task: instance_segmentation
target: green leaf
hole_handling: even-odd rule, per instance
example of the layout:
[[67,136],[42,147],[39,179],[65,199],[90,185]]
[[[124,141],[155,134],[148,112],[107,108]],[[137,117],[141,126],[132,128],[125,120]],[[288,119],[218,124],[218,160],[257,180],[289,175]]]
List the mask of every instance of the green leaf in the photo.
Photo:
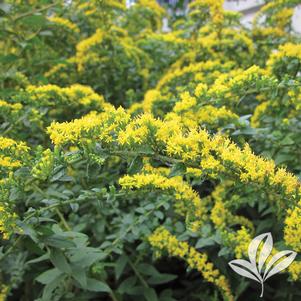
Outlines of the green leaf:
[[40,274],[35,280],[43,284],[47,284],[51,282],[61,275],[62,275],[62,273],[59,269],[55,268],[48,270]]
[[168,289],[165,290],[160,293],[160,299],[158,300],[163,301],[175,301],[177,300],[173,298],[172,295],[172,290]]
[[116,263],[115,268],[115,275],[117,280],[119,279],[125,268],[128,261],[128,260],[127,256],[123,254],[123,255],[120,256]]
[[158,301],[158,298],[156,293],[154,289],[152,288],[145,288],[144,293],[144,297],[145,297],[147,301]]
[[50,252],[50,259],[54,266],[61,271],[67,274],[71,274],[71,268],[68,262],[67,261],[65,256],[62,251],[61,251],[57,249],[51,249]]
[[65,236],[57,234],[55,234],[45,238],[43,242],[47,245],[57,248],[71,248],[76,246],[74,242],[70,240]]
[[284,139],[282,139],[279,141],[280,145],[291,145],[295,144],[295,142],[292,138],[287,135],[287,136],[284,137]]
[[137,278],[135,276],[131,276],[133,277],[130,277],[126,279],[120,284],[118,288],[118,292],[122,294],[127,293],[131,290],[130,289],[134,287],[137,281]]
[[99,250],[94,248],[85,247],[83,248],[76,249],[72,251],[72,256],[70,257],[70,261],[82,267],[89,267],[97,261],[104,259],[107,255],[103,252]]
[[36,263],[50,259],[49,258],[49,254],[47,253],[37,258],[27,261],[27,264],[31,264]]
[[225,247],[224,247],[218,252],[218,256],[225,256],[231,254],[231,250],[229,248]]
[[281,164],[285,162],[289,162],[292,158],[292,155],[291,154],[279,153],[274,157],[274,160],[277,165]]
[[39,240],[38,236],[34,228],[30,225],[26,224],[22,222],[18,223],[18,226],[23,230],[23,234],[26,235],[27,235],[36,243],[40,242],[39,241]]
[[216,241],[212,238],[200,238],[197,242],[196,246],[194,247],[197,248],[202,248],[215,245],[216,243]]
[[9,55],[4,55],[0,56],[0,63],[12,63],[16,61],[17,59],[18,61],[18,56],[17,56],[13,54],[7,54]]
[[105,283],[101,281],[91,278],[87,278],[87,290],[97,292],[111,292],[111,290],[109,286]]
[[83,289],[87,289],[87,277],[85,269],[81,267],[76,265],[72,265],[72,277],[80,284]]
[[155,285],[167,283],[176,279],[177,277],[177,275],[167,274],[163,274],[163,273],[156,276],[154,276],[149,279],[148,278],[148,283],[152,285]]
[[29,15],[31,16],[24,17],[20,19],[18,19],[18,22],[20,22],[26,25],[31,27],[35,26],[38,27],[42,26],[46,24],[47,20],[44,15]]
[[55,291],[58,287],[62,286],[62,283],[63,285],[65,275],[60,275],[54,279],[45,286],[44,288],[42,297],[42,301],[52,301],[54,300],[53,295]]
[[158,219],[164,219],[164,214],[160,211],[155,211],[154,214]]
[[239,129],[233,132],[232,135],[232,136],[241,135],[253,135],[257,134],[257,129],[248,127],[246,128]]
[[53,182],[57,181],[65,175],[65,170],[61,168],[60,167],[56,173],[55,171],[55,174],[51,177],[50,181]]
[[180,162],[181,163],[177,163],[173,165],[169,175],[167,176],[170,178],[176,176],[183,175],[186,171],[186,167],[184,163]]
[[141,274],[149,276],[153,276],[155,277],[161,274],[156,270],[156,268],[155,267],[149,264],[145,263],[142,263],[138,265],[137,268]]
[[139,172],[140,172],[143,166],[143,160],[141,156],[136,156],[132,161],[129,166],[128,169],[128,174],[133,175],[131,174],[135,174]]

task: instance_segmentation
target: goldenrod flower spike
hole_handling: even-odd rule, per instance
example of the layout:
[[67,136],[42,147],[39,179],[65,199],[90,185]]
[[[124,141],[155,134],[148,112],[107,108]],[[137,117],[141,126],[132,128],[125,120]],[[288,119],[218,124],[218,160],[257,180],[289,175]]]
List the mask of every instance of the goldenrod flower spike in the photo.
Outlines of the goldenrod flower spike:
[[204,253],[199,253],[196,249],[192,247],[186,242],[180,241],[167,230],[163,227],[158,227],[148,238],[149,242],[155,250],[155,254],[160,257],[165,251],[170,256],[178,257],[186,261],[190,268],[198,270],[202,275],[205,280],[214,284],[221,292],[225,301],[234,301],[234,297],[231,292],[230,286],[225,276],[221,275],[221,274],[218,270],[214,268],[213,264],[208,260],[208,256]]

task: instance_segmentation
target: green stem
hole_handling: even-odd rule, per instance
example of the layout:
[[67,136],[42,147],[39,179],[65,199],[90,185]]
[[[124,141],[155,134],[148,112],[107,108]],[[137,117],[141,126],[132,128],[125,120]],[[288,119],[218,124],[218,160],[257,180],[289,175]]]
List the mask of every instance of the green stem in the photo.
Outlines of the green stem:
[[109,294],[112,300],[115,301],[119,301],[115,295],[112,289],[111,292]]
[[28,12],[18,15],[15,17],[14,17],[12,21],[14,22],[22,18],[27,17],[32,15],[43,11],[53,7],[59,4],[60,2],[58,1],[54,3],[53,3],[38,9]]
[[55,208],[55,212],[56,212],[60,219],[67,231],[71,231],[72,230],[68,223],[67,222],[63,215],[58,208]]
[[141,275],[140,273],[133,262],[128,258],[128,262],[131,267],[138,278],[144,287],[149,288],[149,286]]
[[[156,159],[165,163],[173,163],[171,164],[182,163],[183,161],[184,160],[169,157],[164,155],[162,155],[155,153],[151,153],[135,151],[111,150],[107,150],[109,155],[114,155],[122,157],[123,156],[129,156],[134,157],[138,155],[140,156],[149,157]],[[196,164],[194,164],[188,163],[189,167],[194,167],[199,168],[201,167]],[[102,151],[107,151],[105,150],[104,150]]]

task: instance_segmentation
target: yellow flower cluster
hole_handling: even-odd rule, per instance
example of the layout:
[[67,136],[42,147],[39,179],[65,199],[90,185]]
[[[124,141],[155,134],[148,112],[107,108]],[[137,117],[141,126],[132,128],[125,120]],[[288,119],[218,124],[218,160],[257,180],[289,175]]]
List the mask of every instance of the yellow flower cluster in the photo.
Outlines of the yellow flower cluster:
[[249,245],[252,240],[252,236],[251,236],[249,231],[243,226],[242,225],[241,229],[235,232],[228,232],[224,231],[223,234],[226,238],[228,241],[229,246],[231,246],[234,250],[234,251],[236,258],[240,258],[244,257],[248,255],[248,249]]
[[0,111],[5,110],[15,112],[20,111],[22,108],[22,104],[18,103],[8,103],[7,101],[3,100],[0,99]]
[[262,17],[264,14],[264,18],[268,18],[268,19],[271,24],[275,26],[275,28],[283,29],[291,23],[291,18],[294,12],[294,7],[299,4],[298,1],[290,0],[277,0],[269,2],[262,7],[255,16],[254,23],[259,23],[263,19]]
[[10,236],[13,232],[16,227],[16,220],[17,216],[16,214],[11,212],[11,211],[6,203],[0,203],[0,233],[2,234],[2,238],[6,240],[9,239]]
[[251,221],[246,218],[242,216],[233,215],[231,211],[228,209],[226,207],[224,200],[217,200],[215,203],[210,216],[211,220],[217,229],[224,229],[228,226],[235,225],[239,224],[249,229],[251,233],[254,233],[254,227]]
[[[228,232],[225,230],[223,230],[222,235],[225,242],[229,247],[233,248],[236,258],[244,258],[242,257],[248,258],[248,249],[253,237],[246,227],[242,226],[242,228],[235,232]],[[288,268],[288,271],[294,281],[301,279],[301,261],[294,261]],[[279,252],[277,249],[273,248],[270,256],[267,260],[268,262],[271,258],[273,256]],[[298,238],[298,231],[300,232],[300,230],[297,230],[294,235]],[[300,240],[298,248],[294,249],[296,251],[300,250]],[[298,240],[295,238],[295,243]],[[285,243],[289,244],[288,242]]]
[[[92,114],[70,123],[54,124],[48,129],[54,144],[81,143],[92,140],[113,143],[122,153],[122,148],[117,147],[128,147],[139,152],[139,146],[147,144],[161,152],[171,158],[179,159],[186,163],[188,167],[199,169],[203,175],[215,176],[224,175],[231,179],[245,183],[254,183],[265,189],[273,189],[274,192],[286,195],[289,201],[285,200],[278,200],[276,204],[280,209],[285,208],[294,203],[296,196],[300,194],[300,186],[297,178],[282,168],[277,169],[274,162],[255,155],[247,145],[242,150],[228,139],[220,135],[211,137],[206,131],[193,129],[186,131],[181,127],[181,123],[176,118],[164,121],[153,118],[150,114],[145,114],[132,120],[122,109],[113,110],[99,114]],[[141,174],[133,176],[126,176],[119,181],[124,188],[153,188],[174,191],[177,199],[188,199],[198,210],[193,210],[189,212],[188,220],[193,221],[191,228],[197,229],[198,225],[193,223],[201,221],[204,217],[204,205],[190,187],[182,184],[177,178],[170,179],[156,174]],[[252,226],[246,219],[228,214],[222,203],[217,202],[211,214],[212,220],[219,229],[228,221],[246,226],[252,231]],[[241,255],[244,246],[237,246],[236,253]],[[240,235],[250,234],[243,226]],[[290,234],[292,240],[299,236]],[[286,234],[291,232],[287,224]],[[299,242],[290,241],[294,246]]]
[[204,172],[210,174],[226,174],[231,179],[235,179],[245,183],[253,183],[265,187],[269,187],[274,189],[280,193],[283,193],[290,198],[299,193],[300,187],[297,177],[282,168],[277,169],[274,162],[253,154],[249,146],[245,145],[243,149],[234,144],[231,140],[220,135],[216,135],[212,137],[205,131],[196,129],[185,130],[178,119],[162,121],[154,118],[150,115],[144,114],[131,121],[129,114],[120,108],[116,110],[112,108],[100,114],[91,114],[87,116],[69,123],[54,123],[47,129],[54,144],[77,143],[91,139],[106,142],[117,142],[117,147],[127,146],[134,150],[139,150],[139,145],[144,142],[155,150],[167,155],[171,158],[179,159],[187,163],[188,167],[200,168]]
[[53,152],[49,149],[46,149],[43,153],[40,159],[33,167],[31,171],[31,173],[34,177],[38,179],[45,180],[49,177],[50,173],[53,171],[54,163],[54,156]]
[[157,255],[161,255],[162,251],[167,251],[168,255],[178,257],[186,261],[190,268],[198,270],[202,275],[205,280],[216,285],[221,292],[225,301],[233,301],[234,298],[231,292],[229,284],[225,276],[221,275],[221,274],[208,259],[208,256],[204,253],[199,253],[196,249],[192,247],[186,242],[180,241],[167,230],[162,227],[160,227],[155,230],[153,234],[148,238],[150,243],[156,250]]
[[79,73],[80,72],[82,72],[86,63],[90,58],[88,54],[89,50],[94,46],[101,43],[104,37],[104,33],[101,29],[97,29],[95,33],[91,36],[88,38],[83,40],[77,44],[76,49],[76,61]]
[[163,103],[168,101],[168,97],[162,95],[160,91],[156,89],[153,89],[149,90],[145,93],[143,101],[141,107],[145,113],[152,113],[153,111],[154,106],[157,104]]
[[156,89],[161,90],[164,86],[171,85],[175,81],[187,77],[191,78],[192,80],[196,80],[200,81],[204,76],[208,74],[213,73],[213,71],[226,71],[230,69],[233,64],[232,62],[228,62],[223,64],[219,61],[211,61],[209,60],[205,62],[195,63],[191,64],[182,68],[177,68],[175,69],[171,68],[159,81],[157,85]]
[[301,250],[301,245],[300,241],[301,233],[301,201],[299,201],[296,207],[292,208],[287,211],[287,215],[285,220],[284,237],[285,242],[292,247],[295,251],[300,252]]
[[176,32],[170,32],[162,34],[154,33],[150,33],[147,37],[147,39],[156,40],[166,42],[168,43],[179,44],[182,46],[183,46],[189,43],[188,42],[187,40],[177,36]]
[[258,37],[265,38],[269,37],[270,38],[272,37],[277,38],[282,37],[285,35],[285,31],[279,28],[271,27],[265,27],[267,28],[259,27],[255,27],[252,32],[252,33],[256,38]]
[[[251,221],[244,217],[232,214],[231,209],[229,205],[229,202],[231,199],[227,194],[228,189],[235,186],[235,182],[231,181],[224,181],[217,185],[212,192],[210,197],[215,203],[211,211],[210,218],[213,223],[217,229],[225,230],[227,227],[235,225],[241,225],[247,227],[251,233],[254,233],[254,227]],[[232,195],[232,199],[236,200],[237,195]]]
[[260,127],[261,124],[260,119],[269,107],[271,103],[270,101],[264,101],[256,107],[253,114],[251,118],[251,125],[255,128]]
[[113,133],[120,130],[120,128],[124,128],[124,125],[128,123],[130,116],[126,113],[124,109],[120,108],[116,110],[112,108],[107,110],[103,113],[98,114],[93,112],[85,116],[80,119],[77,119],[71,122],[57,123],[55,122],[50,125],[47,129],[48,132],[52,141],[56,145],[62,145],[70,143],[81,143],[91,141],[91,138],[97,139],[97,138],[106,142],[111,142],[113,139]]
[[51,22],[75,32],[75,33],[79,33],[80,30],[79,29],[77,25],[73,23],[69,20],[67,19],[55,16],[48,17],[48,19]]
[[[217,128],[221,125],[233,122],[240,117],[229,110],[224,106],[220,108],[215,107],[211,105],[205,105],[200,107],[200,105],[196,98],[191,96],[188,92],[183,92],[180,96],[181,100],[175,104],[173,110],[177,115],[181,116],[181,123],[189,128],[192,128],[206,125],[207,127],[211,125]],[[200,95],[206,99],[205,92],[206,85],[200,84],[196,88],[195,94]],[[174,113],[170,113],[165,115],[165,120],[169,120],[175,118]],[[201,91],[202,88],[203,94]]]
[[134,119],[125,127],[125,129],[119,132],[117,140],[122,145],[129,145],[138,144],[142,145],[143,143],[147,144],[159,126],[161,121],[156,120],[152,115],[148,114],[144,114]]
[[233,122],[239,119],[238,115],[232,112],[224,106],[223,105],[220,109],[210,105],[206,105],[206,106],[200,108],[196,115],[199,121],[199,124],[217,125],[221,123],[225,124]]
[[81,106],[85,107],[89,107],[97,109],[102,109],[109,106],[105,101],[102,95],[97,94],[91,87],[78,84],[74,84],[69,87],[62,88],[56,85],[48,84],[49,85],[37,86],[31,85],[26,88],[25,93],[26,93],[22,98],[26,102],[38,107],[44,106],[48,106],[52,107],[57,108],[58,105],[63,105],[77,107]]
[[9,287],[4,285],[0,285],[0,301],[5,301],[7,297],[7,292],[8,294]]
[[11,169],[12,168],[16,168],[21,166],[21,162],[18,160],[14,161],[14,160],[7,156],[2,156],[4,155],[0,154],[0,167],[5,168]]
[[193,11],[189,14],[198,16],[197,15],[198,12],[206,7],[210,8],[209,9],[210,14],[210,18],[213,24],[216,25],[222,25],[224,19],[223,0],[198,0],[191,2],[189,5],[189,9]]
[[85,16],[89,16],[94,14],[97,10],[95,6],[95,5],[94,1],[88,1],[90,2],[85,2],[79,5],[78,5],[77,9],[80,11],[82,11]]
[[278,28],[282,29],[291,24],[292,20],[292,17],[294,13],[294,9],[292,8],[284,8],[282,9],[271,16],[271,20],[277,27]]
[[248,56],[254,54],[254,46],[252,40],[244,33],[240,31],[230,28],[222,28],[219,32],[215,31],[211,31],[211,29],[209,26],[205,26],[199,30],[199,35],[198,42],[202,49],[206,51],[212,58],[220,60],[224,60],[225,57],[232,59],[233,50],[239,47],[243,50],[241,53],[235,52],[236,57],[238,54],[242,59],[247,60]]
[[124,10],[126,9],[126,1],[124,0],[105,0],[105,5],[107,5],[109,7],[117,9]]
[[285,43],[287,44],[280,45],[279,50],[273,53],[272,53],[267,63],[267,65],[270,71],[274,69],[273,68],[275,65],[283,60],[283,58],[298,59],[300,62],[301,58],[301,44]]
[[10,169],[14,168],[19,167],[22,165],[22,160],[27,158],[28,154],[29,148],[24,142],[18,142],[12,139],[0,136],[0,168],[6,169]]
[[138,0],[138,4],[143,7],[146,7],[155,12],[155,13],[159,15],[157,16],[161,16],[165,15],[166,12],[165,12],[164,8],[161,7],[156,0]]
[[[264,86],[276,84],[277,80],[272,77],[268,75],[267,71],[255,65],[245,70],[241,71],[239,69],[234,71],[232,74],[230,73],[227,75],[222,75],[217,78],[211,88],[208,90],[207,95],[217,100],[226,98],[227,102],[237,102],[241,96],[248,92],[249,89],[253,89],[256,88],[259,92],[260,86]],[[201,94],[198,90],[195,93]]]
[[190,92],[183,92],[180,96],[181,100],[175,104],[174,109],[173,109],[175,113],[179,114],[191,109],[193,107],[197,104],[197,102],[196,98],[191,96],[189,93]]
[[[167,178],[166,176],[161,175],[157,173],[147,173],[143,174],[142,173],[131,176],[127,175],[119,179],[119,184],[125,189],[131,189],[136,188],[138,189],[153,188],[169,192],[173,192],[175,199],[181,202],[175,202],[175,211],[179,214],[183,216],[188,216],[189,226],[193,230],[197,230],[200,226],[205,217],[205,211],[204,202],[202,202],[197,193],[180,177]],[[191,219],[192,215],[193,213],[193,222]]]
[[[97,0],[92,0],[87,2],[85,1],[81,4],[77,6],[78,10],[83,11],[84,15],[86,16],[90,16],[96,13],[97,11],[97,7],[98,3]],[[124,10],[126,9],[126,4],[125,0],[103,0],[101,4],[102,4],[102,9],[105,10],[115,9]]]
[[67,59],[66,59],[64,63],[60,63],[56,64],[49,69],[49,70],[44,73],[44,76],[48,78],[60,76],[58,77],[64,79],[68,79],[70,78],[70,74],[68,72],[70,68],[70,67],[74,67],[75,70],[76,58],[74,56]]
[[288,270],[293,280],[296,281],[301,279],[301,261],[294,261],[288,268]]
[[147,9],[148,11],[152,13],[156,25],[156,29],[160,29],[162,26],[162,20],[164,16],[166,13],[164,9],[158,4],[156,0],[138,0],[136,5],[141,8],[143,9]]

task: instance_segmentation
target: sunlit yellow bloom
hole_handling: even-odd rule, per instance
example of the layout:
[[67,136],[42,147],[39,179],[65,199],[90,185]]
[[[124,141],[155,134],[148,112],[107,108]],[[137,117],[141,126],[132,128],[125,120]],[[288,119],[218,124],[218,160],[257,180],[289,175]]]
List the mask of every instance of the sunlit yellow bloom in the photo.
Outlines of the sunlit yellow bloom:
[[48,19],[49,21],[64,27],[68,29],[77,33],[79,33],[79,29],[77,25],[71,22],[70,20],[63,18],[55,16],[50,16],[52,17],[48,17]]
[[177,213],[185,217],[188,213],[191,218],[190,213],[193,213],[193,221],[191,220],[189,221],[192,227],[198,228],[205,217],[205,211],[204,204],[201,200],[196,192],[191,188],[189,184],[182,180],[181,177],[176,177],[168,178],[157,173],[149,173],[141,174],[141,173],[131,176],[127,175],[119,179],[119,184],[124,188],[131,189],[135,188],[142,189],[149,188],[149,189],[153,188],[168,192],[172,192],[176,200],[175,204],[175,209]]
[[1,284],[0,287],[0,301],[4,301],[6,300],[9,289],[9,287],[5,285]]
[[79,72],[83,71],[85,63],[89,59],[88,52],[92,47],[102,42],[104,36],[104,32],[100,29],[97,29],[95,33],[90,37],[79,42],[76,47],[76,61],[78,66],[78,70]]

